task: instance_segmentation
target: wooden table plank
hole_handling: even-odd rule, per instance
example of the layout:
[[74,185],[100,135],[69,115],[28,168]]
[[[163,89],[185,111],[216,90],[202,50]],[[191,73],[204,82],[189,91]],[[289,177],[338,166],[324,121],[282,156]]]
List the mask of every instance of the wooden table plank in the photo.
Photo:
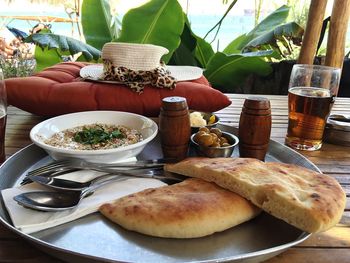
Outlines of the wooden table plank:
[[324,248],[296,248],[294,247],[281,254],[269,260],[265,261],[265,263],[307,263],[345,263],[349,262],[350,254],[350,248],[328,248],[330,249]]
[[297,246],[300,247],[320,247],[328,248],[332,247],[343,248],[341,247],[349,248],[350,246],[350,227],[340,225],[338,226],[333,228],[325,232],[319,234],[313,235],[308,239],[299,245]]

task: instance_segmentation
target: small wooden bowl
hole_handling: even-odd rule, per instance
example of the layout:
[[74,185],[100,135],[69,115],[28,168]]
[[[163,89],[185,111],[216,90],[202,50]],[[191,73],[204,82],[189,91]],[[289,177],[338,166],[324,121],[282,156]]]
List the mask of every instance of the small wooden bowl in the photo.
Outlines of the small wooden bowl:
[[212,158],[223,157],[231,157],[235,147],[239,142],[239,141],[238,137],[230,133],[226,132],[222,132],[222,136],[226,138],[228,140],[229,146],[221,147],[209,147],[201,145],[195,142],[194,139],[195,134],[194,133],[191,137],[191,141],[195,149],[197,154],[200,156],[204,156]]

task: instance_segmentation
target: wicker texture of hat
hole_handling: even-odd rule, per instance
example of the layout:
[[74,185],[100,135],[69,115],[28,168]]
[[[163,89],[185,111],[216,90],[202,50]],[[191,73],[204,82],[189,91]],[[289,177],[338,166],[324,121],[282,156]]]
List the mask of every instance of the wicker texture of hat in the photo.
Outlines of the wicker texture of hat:
[[109,60],[116,67],[125,67],[131,70],[137,71],[141,70],[146,71],[152,70],[156,68],[161,66],[160,62],[162,56],[168,53],[168,49],[161,46],[146,44],[124,43],[118,42],[111,42],[107,43],[103,46],[101,58],[104,60]]

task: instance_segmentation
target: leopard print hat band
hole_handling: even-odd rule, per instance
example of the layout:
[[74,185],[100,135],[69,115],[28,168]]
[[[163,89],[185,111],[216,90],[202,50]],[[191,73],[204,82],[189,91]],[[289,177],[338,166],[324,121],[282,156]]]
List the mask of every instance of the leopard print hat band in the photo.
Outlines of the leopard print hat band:
[[130,88],[134,91],[140,94],[142,93],[145,85],[152,85],[153,87],[160,88],[174,89],[176,85],[176,80],[170,74],[166,69],[163,62],[160,63],[160,66],[150,70],[133,70],[126,67],[121,66],[117,67],[113,65],[113,64],[110,60],[104,59],[103,62],[103,72],[102,79],[104,80],[121,82]]

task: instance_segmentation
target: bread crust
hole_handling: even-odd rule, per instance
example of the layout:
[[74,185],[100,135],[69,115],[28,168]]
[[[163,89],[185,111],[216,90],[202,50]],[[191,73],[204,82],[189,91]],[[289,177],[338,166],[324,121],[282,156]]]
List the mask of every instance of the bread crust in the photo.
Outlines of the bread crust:
[[210,182],[213,182],[224,188],[232,191],[246,198],[256,205],[272,215],[283,220],[292,225],[307,232],[312,233],[325,231],[338,223],[344,211],[346,200],[346,195],[339,183],[332,177],[292,164],[276,163],[265,163],[256,159],[248,158],[207,158],[196,157],[186,159],[178,163],[166,165],[164,170],[188,176],[200,178]]
[[102,214],[112,221],[129,230],[135,231],[152,236],[174,238],[190,238],[201,237],[225,230],[248,220],[256,216],[261,210],[242,197],[215,184],[199,179],[191,178],[177,184],[152,189],[148,189],[119,199],[113,202],[102,205],[99,210]]

